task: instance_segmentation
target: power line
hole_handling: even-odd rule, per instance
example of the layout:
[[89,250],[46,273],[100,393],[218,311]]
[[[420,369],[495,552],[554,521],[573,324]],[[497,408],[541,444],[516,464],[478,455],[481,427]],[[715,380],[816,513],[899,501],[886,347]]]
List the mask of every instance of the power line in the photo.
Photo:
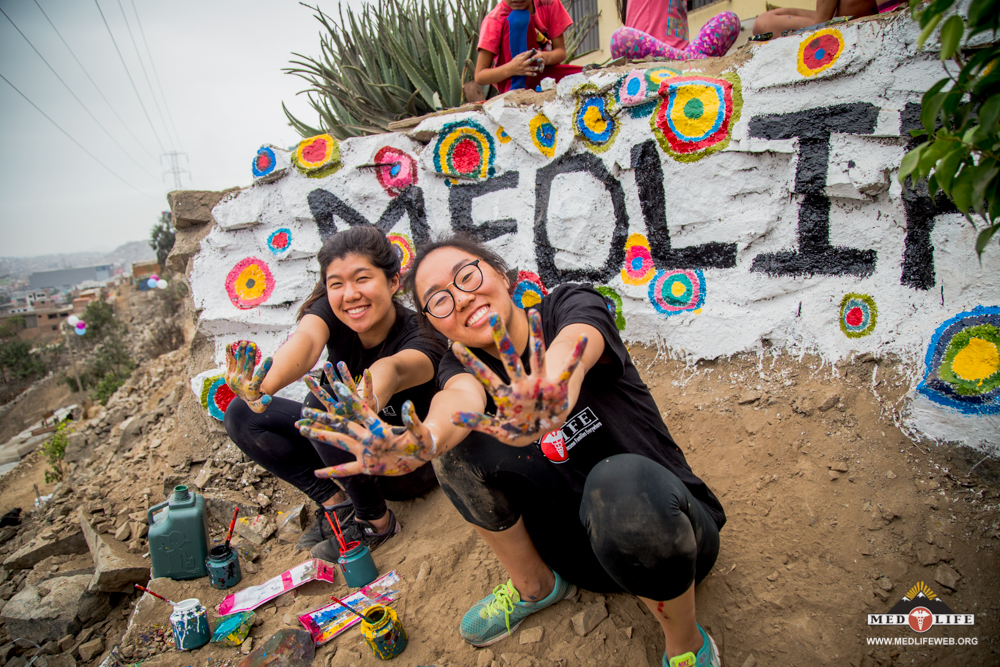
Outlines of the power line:
[[0,11],[25,40],[67,90],[86,112],[119,149],[143,171],[152,178],[156,178],[137,161],[110,133],[68,85],[58,74],[51,65],[1,7]]
[[82,63],[71,48],[38,2],[38,0],[33,0],[49,24],[53,29],[91,83],[122,125],[143,151],[151,158],[155,159],[155,157],[141,142],[128,126],[98,86]]
[[122,4],[121,0],[117,0],[128,33],[141,68],[142,73],[152,96],[155,108],[160,118],[161,123],[166,131],[168,141],[173,151],[173,142],[158,100],[152,86],[150,79],[146,70],[140,53]]
[[148,45],[134,1],[130,0],[136,20],[151,66],[156,84],[162,98],[168,119],[176,141],[178,148],[183,148],[170,111],[169,104],[162,88],[151,52]]
[[151,119],[128,69],[119,48],[104,14],[97,0],[94,0],[109,35],[113,43],[121,63],[131,84],[150,127],[153,132],[159,146],[161,154],[165,152],[163,145],[152,123]]
[[127,181],[100,160],[60,126],[5,77],[0,73],[0,79],[2,79],[12,88],[61,132],[82,150],[116,178],[140,194],[148,198],[153,199],[158,201],[158,198],[149,195]]

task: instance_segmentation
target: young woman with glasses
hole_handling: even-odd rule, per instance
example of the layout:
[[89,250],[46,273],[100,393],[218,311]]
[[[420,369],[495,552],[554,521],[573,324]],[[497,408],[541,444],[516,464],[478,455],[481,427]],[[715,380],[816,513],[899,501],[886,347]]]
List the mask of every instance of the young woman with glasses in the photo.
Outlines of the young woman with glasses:
[[696,622],[694,589],[716,561],[724,512],[716,497],[691,470],[667,430],[658,409],[633,364],[602,296],[589,285],[563,284],[526,312],[512,302],[506,264],[498,255],[474,241],[460,237],[438,241],[422,249],[408,278],[417,306],[434,329],[453,341],[454,356],[444,356],[438,371],[439,390],[422,422],[404,405],[405,432],[387,432],[369,409],[343,385],[336,388],[349,407],[339,415],[312,413],[301,423],[302,433],[353,452],[357,461],[333,468],[332,475],[404,473],[432,460],[444,492],[498,556],[511,578],[470,609],[461,621],[461,634],[475,646],[487,646],[507,636],[526,616],[572,595],[576,585],[599,592],[626,591],[641,598],[659,622],[665,637],[664,665],[719,665],[715,644]]
[[[400,285],[400,259],[386,236],[374,227],[354,227],[329,237],[318,254],[321,279],[298,313],[298,325],[292,336],[254,372],[256,345],[245,342],[229,346],[226,381],[237,395],[226,410],[224,422],[228,435],[246,455],[273,474],[296,487],[317,503],[316,521],[299,541],[299,548],[310,549],[313,556],[335,563],[340,553],[325,513],[336,513],[347,538],[374,548],[401,530],[392,511],[387,508],[385,500],[404,500],[423,494],[437,483],[431,466],[415,466],[404,476],[379,478],[362,474],[340,478],[340,487],[322,469],[355,460],[351,454],[324,444],[312,444],[295,427],[303,408],[334,411],[343,409],[331,386],[337,378],[330,362],[338,362],[339,377],[386,423],[400,425],[404,404],[424,415],[435,392],[435,372],[445,348],[444,338],[420,326],[417,314],[394,299]],[[325,346],[328,352],[327,387],[321,387],[307,376],[306,381],[312,392],[304,404],[271,395],[313,368]],[[356,386],[350,372],[358,374]]]

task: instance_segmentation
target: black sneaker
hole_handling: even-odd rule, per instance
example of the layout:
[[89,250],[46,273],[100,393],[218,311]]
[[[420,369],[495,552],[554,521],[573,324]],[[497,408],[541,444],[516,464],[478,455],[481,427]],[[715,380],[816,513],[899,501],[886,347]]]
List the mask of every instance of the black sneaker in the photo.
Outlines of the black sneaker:
[[[325,513],[329,511],[332,518],[334,513],[341,526],[345,527],[353,523],[355,512],[353,502],[349,499],[336,505],[330,510],[325,510],[322,506],[318,506],[315,513],[315,519],[311,527],[301,535],[296,545],[297,549],[310,550],[315,546],[334,537],[334,532],[330,526]],[[338,559],[334,558],[333,563]]]
[[360,529],[362,543],[366,545],[371,552],[396,534],[398,534],[402,529],[391,510],[387,510],[389,518],[389,525],[386,530],[380,533],[372,524],[365,520],[355,518],[354,524]]

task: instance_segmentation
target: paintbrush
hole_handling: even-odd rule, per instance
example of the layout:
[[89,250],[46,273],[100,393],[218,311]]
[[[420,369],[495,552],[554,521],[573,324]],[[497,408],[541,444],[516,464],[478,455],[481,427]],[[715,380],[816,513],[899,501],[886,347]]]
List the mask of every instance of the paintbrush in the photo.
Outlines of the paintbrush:
[[172,601],[138,584],[134,584],[135,588],[151,595],[168,603],[173,606],[177,604]]
[[336,526],[328,511],[323,511],[337,539],[341,553],[347,552],[347,545],[344,539],[342,531],[339,521],[339,517],[336,517]]
[[231,523],[226,536],[225,545],[228,549],[230,547],[230,543],[239,511],[239,507],[237,506],[234,511]]
[[362,619],[362,621],[368,622],[368,619],[363,615],[344,603],[343,601],[334,596],[331,596],[332,601],[333,600],[349,611]]

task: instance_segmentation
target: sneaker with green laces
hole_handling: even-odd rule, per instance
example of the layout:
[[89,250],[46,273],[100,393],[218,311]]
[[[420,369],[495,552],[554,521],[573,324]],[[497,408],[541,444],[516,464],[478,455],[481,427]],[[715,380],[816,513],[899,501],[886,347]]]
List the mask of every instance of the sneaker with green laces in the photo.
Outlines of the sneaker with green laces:
[[527,616],[575,594],[576,586],[565,581],[554,571],[555,584],[552,592],[546,597],[536,602],[524,602],[510,580],[494,589],[493,593],[476,603],[464,616],[461,622],[460,631],[463,638],[475,647],[486,647],[511,634]]
[[703,639],[703,647],[696,653],[690,652],[668,659],[665,653],[662,662],[662,667],[721,667],[721,663],[715,642],[705,631],[699,624],[698,629]]

